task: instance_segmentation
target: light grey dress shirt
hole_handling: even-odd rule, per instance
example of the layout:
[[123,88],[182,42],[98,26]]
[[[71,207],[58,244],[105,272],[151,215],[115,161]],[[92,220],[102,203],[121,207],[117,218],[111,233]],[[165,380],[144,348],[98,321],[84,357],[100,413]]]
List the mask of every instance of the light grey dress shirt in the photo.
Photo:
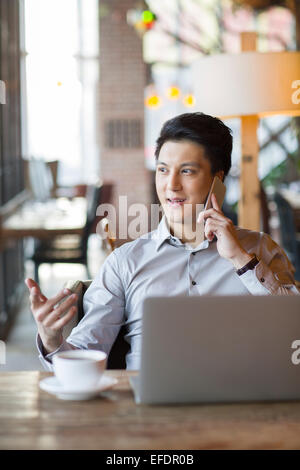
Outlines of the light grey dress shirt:
[[284,252],[268,235],[243,229],[236,227],[237,235],[244,249],[249,253],[255,253],[260,261],[253,270],[249,270],[240,276],[231,262],[221,257],[217,250],[216,241],[209,242],[205,240],[195,248],[183,243],[178,239],[170,235],[164,216],[157,229],[114,250],[106,259],[92,283],[86,292],[83,299],[84,317],[72,331],[70,335],[56,351],[44,356],[40,336],[37,337],[37,344],[40,354],[40,358],[46,369],[52,370],[51,357],[59,351],[77,348],[84,349],[100,349],[109,352],[122,325],[126,325],[128,332],[125,338],[131,347],[126,359],[127,369],[140,369],[142,302],[145,297],[154,296],[199,296],[207,294],[220,295],[300,295],[295,285],[293,275],[294,269]]

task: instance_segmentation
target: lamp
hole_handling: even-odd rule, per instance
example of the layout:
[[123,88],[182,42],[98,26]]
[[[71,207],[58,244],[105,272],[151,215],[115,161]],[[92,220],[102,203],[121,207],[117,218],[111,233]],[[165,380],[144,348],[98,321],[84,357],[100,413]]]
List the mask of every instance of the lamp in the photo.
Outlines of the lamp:
[[241,193],[239,204],[239,225],[247,229],[260,230],[260,187],[257,170],[259,149],[257,136],[258,118],[278,114],[293,116],[300,115],[300,52],[280,52],[260,53],[255,51],[256,39],[256,34],[251,32],[241,34],[242,44],[242,54],[222,54],[202,58],[193,64],[193,79],[194,93],[199,111],[222,118],[241,117],[241,140],[242,148],[240,185]]

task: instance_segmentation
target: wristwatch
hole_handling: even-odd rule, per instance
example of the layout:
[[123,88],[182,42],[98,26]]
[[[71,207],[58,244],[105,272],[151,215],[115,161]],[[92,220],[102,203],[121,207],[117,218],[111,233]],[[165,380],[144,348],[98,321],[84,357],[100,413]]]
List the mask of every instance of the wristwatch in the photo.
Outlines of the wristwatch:
[[239,276],[243,274],[249,270],[253,270],[255,267],[259,262],[259,261],[255,254],[253,254],[253,258],[245,265],[241,268],[237,270],[236,271],[236,272]]

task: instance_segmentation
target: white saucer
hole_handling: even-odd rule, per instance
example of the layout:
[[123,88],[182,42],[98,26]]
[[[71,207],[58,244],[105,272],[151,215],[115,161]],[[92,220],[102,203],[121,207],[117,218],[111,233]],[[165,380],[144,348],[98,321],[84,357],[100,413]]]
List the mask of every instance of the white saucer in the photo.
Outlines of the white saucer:
[[101,378],[97,386],[93,388],[86,391],[72,391],[64,389],[58,380],[55,376],[51,376],[44,379],[39,383],[40,388],[48,393],[56,395],[58,399],[59,398],[63,400],[87,400],[92,398],[100,394],[100,392],[107,390],[117,383],[118,381],[117,379],[104,374]]

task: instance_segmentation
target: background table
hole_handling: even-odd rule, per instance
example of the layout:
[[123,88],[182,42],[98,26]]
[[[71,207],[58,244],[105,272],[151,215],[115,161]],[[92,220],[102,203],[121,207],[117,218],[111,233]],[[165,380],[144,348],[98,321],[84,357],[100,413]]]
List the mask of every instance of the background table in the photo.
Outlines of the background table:
[[35,202],[31,201],[24,204],[12,215],[5,220],[0,228],[0,237],[4,239],[12,238],[17,239],[28,237],[32,237],[42,239],[51,239],[55,236],[70,234],[81,234],[86,223],[87,203],[85,198],[74,198],[72,201],[65,198],[60,198],[56,199],[52,199],[44,203]]
[[119,450],[126,449],[291,449],[300,449],[300,402],[225,404],[166,406],[147,406],[135,405],[128,377],[136,372],[120,371],[112,371],[106,372],[118,378],[120,382],[110,391],[104,392],[103,396],[89,401],[63,401],[39,389],[39,380],[51,374],[44,372],[4,372],[0,371],[0,449],[109,449]]

